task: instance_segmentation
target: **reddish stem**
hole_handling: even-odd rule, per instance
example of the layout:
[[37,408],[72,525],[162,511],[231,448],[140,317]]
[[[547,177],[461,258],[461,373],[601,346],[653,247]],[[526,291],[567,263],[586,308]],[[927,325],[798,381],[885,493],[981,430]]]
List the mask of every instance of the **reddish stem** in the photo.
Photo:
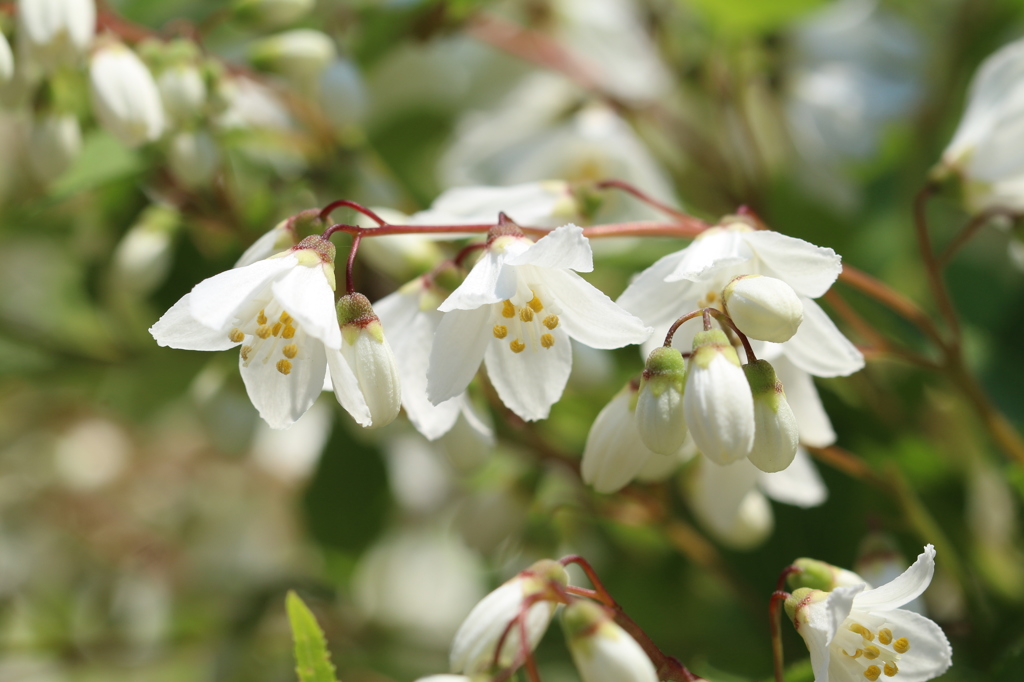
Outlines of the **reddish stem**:
[[901,317],[912,323],[941,349],[945,349],[946,345],[944,340],[929,316],[922,311],[914,302],[897,292],[881,281],[860,270],[844,264],[843,269],[839,276],[839,280],[855,288],[876,301],[887,307]]
[[564,566],[574,564],[578,565],[585,573],[597,592],[599,600],[608,606],[614,608],[618,608],[618,604],[606,589],[593,568],[586,559],[578,555],[568,555],[558,561]]
[[927,202],[937,189],[934,185],[928,184],[915,195],[914,204],[914,225],[920,253],[924,263],[930,287],[940,311],[953,337],[952,348],[959,348],[961,332],[958,318],[947,289],[937,260],[933,251],[927,221]]
[[978,233],[978,231],[996,217],[1016,218],[1018,214],[1010,209],[1000,208],[995,208],[982,212],[973,217],[961,231],[945,247],[937,260],[939,268],[946,268],[955,254]]
[[458,252],[458,254],[451,260],[457,267],[464,267],[463,263],[466,258],[473,253],[480,250],[485,249],[487,245],[486,242],[481,242],[468,245]]
[[670,327],[666,334],[665,340],[663,345],[667,348],[672,346],[674,336],[680,326],[688,320],[704,315],[703,309],[701,309],[687,314],[677,319]]
[[[789,593],[779,589],[774,592],[770,598],[769,609],[770,627],[773,658],[773,666],[775,682],[784,682],[784,672],[783,645],[781,635],[781,615],[778,604],[791,596]],[[788,574],[785,570],[779,580],[783,582]],[[792,565],[789,569],[795,569]]]
[[[705,314],[709,313],[717,319],[721,323],[727,324],[730,329],[738,336],[744,348],[748,363],[752,363],[757,361],[748,338],[736,326],[729,316],[724,312],[714,308],[707,308]],[[705,328],[707,329],[709,323],[705,320]]]
[[667,214],[686,222],[692,220],[692,217],[685,213],[654,198],[633,185],[625,181],[617,179],[610,179],[597,182],[595,186],[599,189],[614,188],[624,191],[634,196],[649,205]]
[[362,236],[362,232],[358,232],[353,235],[352,242],[349,253],[346,268],[346,289],[348,294],[355,293],[353,273],[355,258]]
[[380,226],[388,225],[384,220],[374,212],[358,203],[350,200],[341,199],[332,202],[320,211],[319,216],[321,220],[326,221],[332,211],[340,207],[346,207],[351,208],[359,212],[373,220]]

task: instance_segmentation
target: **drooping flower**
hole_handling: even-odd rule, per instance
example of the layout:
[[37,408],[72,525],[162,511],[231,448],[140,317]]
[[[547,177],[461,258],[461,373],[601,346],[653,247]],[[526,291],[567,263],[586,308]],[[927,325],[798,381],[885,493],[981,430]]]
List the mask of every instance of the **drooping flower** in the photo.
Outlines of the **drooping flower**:
[[92,57],[90,65],[90,93],[94,111],[101,125],[125,145],[134,147],[155,140],[161,136],[165,128],[165,113],[157,85],[149,70],[131,49],[120,43],[114,43],[97,50]]
[[558,228],[535,243],[516,230],[506,234],[492,234],[482,257],[463,282],[438,308],[445,314],[437,329],[428,375],[428,397],[436,405],[464,391],[483,359],[489,376],[503,402],[526,421],[545,418],[562,393],[571,368],[570,337],[594,348],[613,348],[644,341],[651,331],[638,319],[624,311],[573,271],[589,271],[593,269],[592,253],[580,227],[570,224]]
[[[343,343],[334,304],[334,246],[319,236],[308,237],[291,249],[268,259],[221,273],[198,284],[163,315],[150,330],[159,345],[188,350],[224,350],[240,345],[240,371],[250,398],[262,417],[272,428],[285,428],[299,418],[313,403],[322,389],[327,368],[326,348],[338,351]],[[369,412],[361,395],[353,395],[347,408],[358,419],[369,420]],[[351,380],[335,382],[347,386],[355,382]]]
[[797,450],[799,438],[796,418],[786,398],[783,386],[771,364],[764,360],[758,360],[744,365],[743,369],[749,384],[754,401],[755,437],[748,457],[760,470],[771,473],[784,470],[792,462]]
[[73,62],[85,53],[92,41],[96,25],[96,9],[94,0],[19,0],[17,11],[20,40],[28,57],[45,68],[50,69]]
[[864,584],[838,587],[829,592],[807,588],[797,589],[785,602],[786,611],[808,648],[816,682],[861,682],[865,679],[873,682],[883,676],[897,680],[924,681],[941,675],[951,666],[952,650],[941,628],[929,619],[916,613],[900,608],[924,592],[933,577],[935,549],[928,544],[914,564],[893,581],[873,589]]
[[[334,391],[339,401],[362,426],[372,428],[383,426],[396,419],[401,407],[401,394],[400,381],[394,356],[380,320],[366,297],[358,293],[344,295],[337,303],[337,316],[342,338],[339,353],[328,348],[327,361],[330,368]],[[357,416],[361,403],[365,404],[369,412],[369,420]]]
[[686,378],[684,359],[677,349],[663,346],[654,349],[649,356],[641,380],[635,411],[636,427],[645,446],[655,453],[671,456],[681,448],[687,434],[684,412],[684,383]]
[[52,112],[37,116],[32,122],[32,128],[29,140],[30,164],[35,175],[41,182],[48,183],[54,181],[67,170],[78,156],[82,145],[81,130],[77,116],[73,114]]
[[13,76],[15,68],[13,54],[9,43],[5,35],[0,30],[0,84],[7,83]]
[[561,616],[562,625],[573,660],[583,682],[657,682],[659,678],[653,663],[636,640],[614,621],[605,609],[596,603],[578,599],[567,606]]
[[798,330],[803,318],[803,306],[795,291],[786,283],[777,279],[760,275],[740,275],[727,284],[722,293],[722,306],[740,331],[750,338],[779,343],[788,341]]
[[315,78],[338,56],[333,40],[323,32],[312,29],[293,29],[262,39],[251,46],[249,52],[250,59],[257,67],[271,70],[301,81]]

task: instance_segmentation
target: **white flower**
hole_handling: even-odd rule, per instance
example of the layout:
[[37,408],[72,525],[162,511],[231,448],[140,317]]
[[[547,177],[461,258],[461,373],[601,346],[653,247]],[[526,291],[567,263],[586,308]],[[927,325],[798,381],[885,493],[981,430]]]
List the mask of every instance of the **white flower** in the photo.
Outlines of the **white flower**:
[[29,161],[35,176],[42,182],[46,183],[54,181],[66,171],[78,156],[82,146],[81,131],[78,119],[74,114],[49,113],[40,116],[32,121],[32,128],[29,141]]
[[868,589],[866,584],[838,587],[830,592],[801,588],[786,600],[786,610],[809,650],[816,682],[861,682],[865,679],[873,681],[882,676],[912,681],[923,681],[942,675],[951,665],[952,650],[942,630],[932,621],[916,613],[900,608],[924,592],[933,577],[935,549],[928,544],[915,563],[896,579],[875,589]]
[[[524,601],[548,593],[551,584],[568,585],[568,576],[564,567],[552,560],[541,560],[517,575],[490,593],[471,610],[455,635],[450,653],[451,672],[471,675],[488,671],[492,667],[498,642],[514,620],[523,615],[529,650],[534,650],[544,634],[557,607],[556,602],[541,598],[524,611]],[[510,628],[497,661],[498,667],[509,666],[521,651],[520,627],[515,625]]]
[[448,225],[497,223],[499,212],[503,212],[517,224],[552,228],[580,215],[568,182],[557,180],[550,180],[508,186],[470,186],[453,188],[445,191],[436,198],[429,209],[413,214],[409,223],[422,225],[437,224]]
[[338,133],[345,133],[348,129],[361,123],[369,110],[369,99],[364,81],[356,65],[347,59],[335,59],[321,72],[319,84],[319,101],[324,114]]
[[278,72],[293,79],[306,80],[319,76],[322,70],[337,57],[336,47],[330,37],[319,31],[311,29],[294,29],[265,38],[252,45],[249,52],[250,60],[257,66]]
[[489,376],[503,402],[526,421],[545,418],[562,393],[571,369],[570,337],[596,348],[613,348],[644,341],[651,331],[638,319],[627,313],[573,271],[592,271],[592,251],[580,228],[571,224],[558,228],[535,243],[519,234],[492,236],[482,257],[463,282],[438,308],[446,313],[437,330],[428,373],[428,395],[432,403],[440,403],[464,391],[483,359]]
[[96,12],[94,0],[19,0],[17,10],[19,36],[29,57],[47,69],[73,62],[87,50],[95,34]]
[[684,399],[685,364],[681,354],[677,349],[662,346],[654,349],[648,359],[640,383],[635,412],[636,425],[643,443],[653,452],[667,456],[676,453],[683,444],[687,434],[683,405]]
[[205,130],[180,131],[171,138],[168,150],[168,162],[172,173],[177,181],[187,188],[197,188],[209,185],[216,173],[220,163],[220,153],[214,138]]
[[1024,164],[1014,152],[1024,141],[1024,40],[1019,40],[1003,47],[984,61],[973,78],[969,88],[966,110],[952,139],[944,151],[936,174],[951,171],[961,174],[965,180],[965,197],[969,210],[976,212],[995,207],[1019,210],[1024,208]]
[[755,438],[748,457],[760,470],[771,473],[784,470],[793,460],[796,454],[799,438],[796,418],[786,398],[783,386],[771,364],[764,360],[758,360],[743,366],[754,400]]
[[14,71],[14,63],[13,54],[9,43],[5,35],[0,30],[0,84],[6,83],[13,77]]
[[779,343],[787,341],[796,333],[803,318],[803,306],[795,291],[788,284],[775,278],[758,275],[742,275],[733,279],[724,289],[722,295],[723,308],[741,332],[751,338]]
[[[398,371],[390,345],[385,337],[382,325],[365,295],[354,293],[343,296],[337,303],[337,320],[340,325],[342,338],[340,352],[328,350],[327,359],[335,394],[339,401],[362,426],[372,428],[383,426],[396,419],[401,407],[401,391]],[[369,409],[368,417],[359,415],[362,403]]]
[[[288,251],[271,258],[221,273],[198,284],[163,315],[150,330],[159,345],[186,350],[222,350],[241,345],[240,370],[250,398],[262,417],[274,428],[286,428],[304,414],[321,392],[327,367],[327,348],[338,352],[342,339],[334,304],[334,246],[314,235]],[[360,394],[351,392],[338,395],[343,404],[357,419],[370,420],[369,411]],[[346,364],[341,370],[345,380],[335,379],[335,383],[347,387],[355,385],[355,378]]]
[[581,462],[581,475],[584,482],[594,487],[597,492],[612,493],[622,488],[632,480],[651,457],[664,458],[651,452],[640,437],[634,417],[635,402],[637,387],[629,383],[603,408],[594,421],[588,434]]
[[201,114],[207,95],[206,85],[197,66],[189,61],[172,65],[160,73],[156,81],[166,113],[176,123],[180,125],[187,122]]
[[113,284],[119,292],[143,295],[152,291],[163,282],[171,267],[175,235],[181,226],[181,215],[177,208],[160,202],[148,205],[121,239],[114,251],[112,259],[111,276]]
[[98,50],[93,54],[90,65],[90,93],[95,114],[103,126],[125,145],[134,147],[158,139],[165,129],[165,116],[158,88],[149,70],[131,49],[121,44],[112,44]]
[[659,678],[653,663],[638,643],[626,631],[613,621],[605,609],[592,601],[578,600],[565,607],[561,619],[573,660],[583,682],[658,682]]

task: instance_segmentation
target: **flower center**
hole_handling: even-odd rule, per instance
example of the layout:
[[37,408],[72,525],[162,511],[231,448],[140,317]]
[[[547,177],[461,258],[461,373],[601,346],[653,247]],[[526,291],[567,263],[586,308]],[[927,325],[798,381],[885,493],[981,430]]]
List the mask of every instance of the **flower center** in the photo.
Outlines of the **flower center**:
[[529,348],[547,350],[555,345],[556,338],[551,332],[559,326],[558,315],[546,308],[539,295],[531,289],[527,289],[528,295],[521,295],[518,291],[516,296],[494,306],[497,312],[496,321],[491,331],[495,338],[506,342],[510,352],[518,354]]
[[873,682],[881,676],[894,677],[899,672],[898,661],[910,648],[910,643],[907,637],[896,637],[891,629],[885,626],[885,620],[878,617],[877,622],[868,624],[882,626],[874,630],[849,617],[840,628],[832,642],[832,646],[837,647],[844,659],[860,667],[865,678]]
[[251,362],[258,359],[264,364],[274,359],[277,371],[283,375],[288,375],[293,367],[293,362],[299,354],[299,346],[304,335],[300,334],[297,321],[273,301],[268,307],[259,309],[259,313],[241,322],[229,332],[229,339],[236,343],[243,343],[240,353],[244,366],[248,367]]
[[720,298],[718,291],[714,290],[709,290],[705,295],[698,300],[697,305],[697,309],[712,308],[721,309]]

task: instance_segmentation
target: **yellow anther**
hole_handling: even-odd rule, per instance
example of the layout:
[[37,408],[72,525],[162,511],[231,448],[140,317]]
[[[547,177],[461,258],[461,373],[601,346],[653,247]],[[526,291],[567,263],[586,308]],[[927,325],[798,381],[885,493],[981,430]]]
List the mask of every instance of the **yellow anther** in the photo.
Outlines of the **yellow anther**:
[[277,362],[276,367],[279,372],[284,375],[288,375],[292,368],[292,363],[286,359],[282,359]]
[[858,658],[864,654],[863,649],[858,649],[852,654],[847,653],[844,649],[843,653],[849,657],[854,659]]
[[282,337],[285,339],[290,339],[294,337],[296,332],[296,328],[290,325],[291,324],[286,324],[282,332]]
[[502,316],[507,318],[511,318],[515,316],[515,307],[510,300],[505,300],[503,303]]
[[865,669],[864,674],[865,677],[873,682],[879,678],[881,671],[879,667],[875,665],[871,665]]
[[886,663],[884,667],[883,671],[886,676],[891,677],[895,676],[899,671],[897,666],[893,663]]
[[494,325],[492,332],[494,337],[499,339],[503,339],[507,336],[508,330],[506,326],[502,325]]
[[542,322],[544,326],[551,330],[555,329],[559,323],[559,319],[557,315],[552,314],[545,317]]
[[880,644],[885,645],[889,645],[893,639],[891,630],[888,628],[882,628],[877,632],[878,639]]
[[861,635],[866,641],[872,641],[874,638],[874,634],[864,626],[858,623],[853,623],[855,624],[850,625],[848,629],[856,633]]
[[526,347],[524,343],[518,339],[516,339],[510,342],[510,349],[515,353],[521,353]]
[[239,343],[244,340],[244,333],[237,328],[233,328],[229,334],[229,339],[235,343]]
[[524,322],[529,322],[533,320],[535,314],[533,309],[529,307],[525,306],[519,309],[519,315],[520,319]]
[[257,336],[262,339],[267,339],[271,334],[271,328],[267,325],[264,324],[257,328],[256,333]]
[[900,654],[905,654],[909,650],[910,646],[909,640],[905,637],[902,637],[893,642],[892,646],[895,651]]
[[286,324],[290,323],[294,319],[285,311],[280,314],[279,320],[281,323]]
[[542,303],[536,295],[526,304],[535,312],[540,312],[544,307]]
[[265,310],[261,310],[257,317],[257,325],[267,325],[268,319],[265,314]]
[[864,648],[864,655],[866,659],[873,660],[878,658],[881,652],[878,647],[871,645]]
[[280,322],[276,322],[272,328],[272,335],[276,337],[280,335],[284,327],[284,324]]
[[543,334],[540,338],[540,342],[543,348],[550,348],[554,345],[555,341],[553,335],[549,334]]
[[241,356],[243,361],[248,361],[250,354],[253,350],[251,346],[241,346]]
[[293,359],[296,357],[298,350],[297,344],[287,344],[282,348],[282,352],[285,357],[289,359]]

